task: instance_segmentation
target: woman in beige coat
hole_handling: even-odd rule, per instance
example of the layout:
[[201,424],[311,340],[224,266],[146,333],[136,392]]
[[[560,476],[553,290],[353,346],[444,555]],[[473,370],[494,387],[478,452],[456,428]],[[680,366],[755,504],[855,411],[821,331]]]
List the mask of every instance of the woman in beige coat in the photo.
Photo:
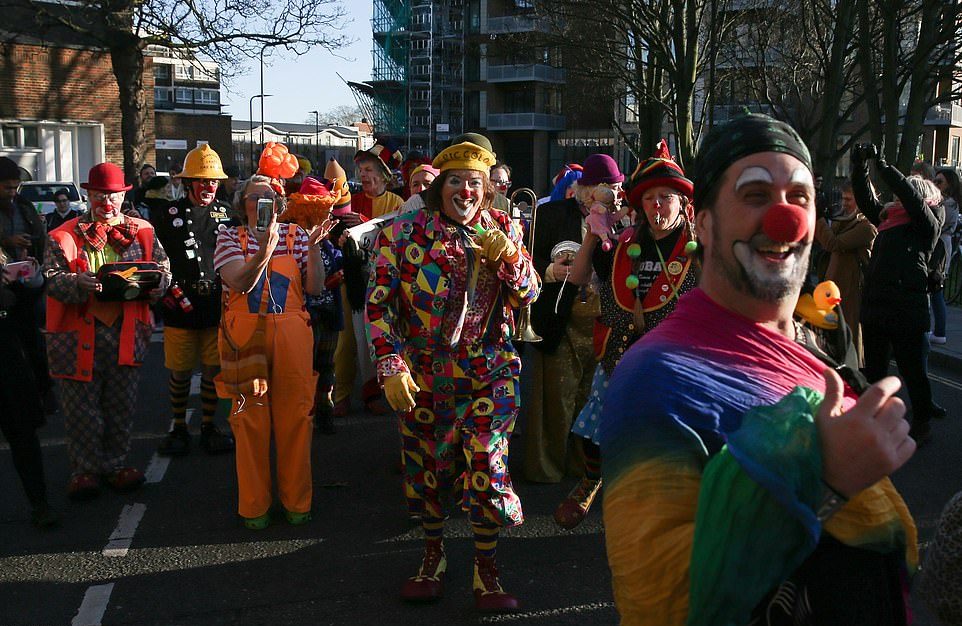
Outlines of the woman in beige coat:
[[834,281],[839,288],[842,300],[841,304],[842,312],[846,322],[852,329],[854,343],[858,351],[860,364],[862,360],[862,349],[861,332],[859,324],[861,293],[863,278],[863,268],[867,265],[873,243],[877,234],[877,229],[864,215],[859,212],[853,194],[851,184],[846,182],[842,186],[842,214],[833,219],[830,226],[823,216],[817,220],[815,236],[820,246],[831,256],[823,279]]

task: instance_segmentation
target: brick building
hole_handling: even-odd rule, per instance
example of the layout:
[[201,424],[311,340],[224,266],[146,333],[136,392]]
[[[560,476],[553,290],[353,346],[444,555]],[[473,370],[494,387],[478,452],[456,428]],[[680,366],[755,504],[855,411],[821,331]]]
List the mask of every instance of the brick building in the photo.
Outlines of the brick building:
[[[0,154],[14,158],[35,180],[61,180],[83,182],[90,167],[106,159],[121,164],[123,159],[118,88],[112,71],[109,53],[87,44],[74,32],[48,32],[42,41],[20,36],[0,45]],[[153,109],[148,112],[148,158],[153,158]],[[152,89],[152,73],[148,59],[145,81],[148,89]]]

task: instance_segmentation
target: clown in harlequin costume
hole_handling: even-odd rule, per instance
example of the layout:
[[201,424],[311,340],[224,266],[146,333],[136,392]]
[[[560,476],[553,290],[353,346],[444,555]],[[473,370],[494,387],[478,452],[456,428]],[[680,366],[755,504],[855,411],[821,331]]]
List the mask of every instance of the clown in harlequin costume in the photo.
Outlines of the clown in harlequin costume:
[[625,625],[814,624],[906,624],[904,583],[918,562],[916,530],[907,508],[888,477],[915,452],[895,377],[868,386],[856,367],[850,342],[843,353],[824,351],[792,316],[807,269],[816,216],[814,183],[808,150],[792,128],[765,115],[747,115],[712,130],[702,143],[694,165],[695,230],[703,258],[699,286],[680,297],[673,313],[631,347],[611,375],[601,417],[600,440],[603,461],[605,538],[616,606]]
[[598,434],[598,424],[609,377],[626,350],[639,338],[656,326],[673,311],[679,296],[693,288],[697,281],[697,264],[693,259],[695,246],[691,218],[692,183],[668,153],[666,142],[662,140],[658,145],[655,155],[639,164],[629,181],[628,201],[637,216],[635,224],[619,233],[617,247],[607,252],[599,243],[600,239],[593,229],[588,230],[573,263],[572,282],[585,285],[592,277],[592,269],[600,283],[601,315],[596,319],[594,333],[596,357],[600,362],[595,371],[589,400],[574,421],[571,432],[583,438],[586,474],[555,511],[555,521],[565,529],[573,528],[583,520],[601,486],[601,463]]
[[127,465],[140,368],[148,350],[153,328],[148,299],[118,301],[101,300],[96,296],[105,292],[96,272],[107,263],[126,261],[151,261],[158,265],[161,279],[150,295],[155,301],[164,293],[170,279],[168,258],[149,222],[121,214],[124,193],[132,188],[124,183],[123,171],[115,164],[105,163],[93,167],[82,187],[89,191],[89,211],[51,231],[45,254],[44,273],[47,279],[47,345],[51,376],[59,378],[71,476],[67,492],[73,499],[88,499],[99,494],[101,480],[117,491],[131,491],[145,482],[142,471]]
[[508,445],[517,415],[520,360],[511,342],[514,325],[512,309],[535,300],[541,285],[518,231],[507,214],[490,208],[494,190],[486,174],[495,159],[488,150],[468,142],[451,146],[439,154],[432,163],[441,172],[428,191],[426,207],[402,215],[378,235],[376,269],[368,290],[367,317],[378,375],[390,406],[399,412],[405,463],[405,487],[410,513],[419,514],[427,542],[419,574],[407,580],[402,589],[403,600],[428,601],[441,597],[446,563],[442,540],[446,495],[460,499],[475,533],[474,586],[476,606],[483,611],[514,610],[519,602],[501,588],[494,562],[499,529],[520,524],[524,517],[508,471]]
[[217,329],[220,318],[222,293],[221,284],[213,266],[214,252],[219,231],[235,223],[229,215],[229,206],[216,200],[217,188],[226,177],[219,155],[206,143],[186,154],[180,177],[186,190],[186,197],[152,213],[152,222],[171,261],[173,282],[160,307],[164,322],[165,365],[170,372],[168,385],[173,416],[173,427],[158,447],[158,453],[164,456],[181,456],[189,453],[190,441],[186,419],[192,372],[200,365],[202,373],[200,385],[202,409],[200,447],[209,454],[227,453],[235,449],[232,435],[221,431],[214,422],[218,402],[214,379],[219,369],[219,357],[217,349]]

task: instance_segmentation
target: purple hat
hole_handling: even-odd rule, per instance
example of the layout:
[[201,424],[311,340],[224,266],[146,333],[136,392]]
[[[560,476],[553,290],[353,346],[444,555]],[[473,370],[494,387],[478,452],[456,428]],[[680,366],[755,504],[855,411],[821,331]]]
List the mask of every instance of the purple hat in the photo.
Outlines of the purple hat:
[[583,175],[579,182],[579,186],[591,186],[604,183],[611,184],[623,182],[625,177],[620,171],[618,166],[612,157],[605,154],[593,154],[586,158],[583,165]]

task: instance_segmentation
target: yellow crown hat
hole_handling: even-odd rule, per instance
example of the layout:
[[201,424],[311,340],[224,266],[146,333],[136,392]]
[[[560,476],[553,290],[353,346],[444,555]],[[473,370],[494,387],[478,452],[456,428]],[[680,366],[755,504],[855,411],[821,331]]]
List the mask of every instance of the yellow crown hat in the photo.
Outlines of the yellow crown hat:
[[441,172],[456,169],[481,171],[487,173],[496,162],[495,155],[490,151],[476,144],[469,142],[465,142],[449,146],[434,158],[432,165]]

